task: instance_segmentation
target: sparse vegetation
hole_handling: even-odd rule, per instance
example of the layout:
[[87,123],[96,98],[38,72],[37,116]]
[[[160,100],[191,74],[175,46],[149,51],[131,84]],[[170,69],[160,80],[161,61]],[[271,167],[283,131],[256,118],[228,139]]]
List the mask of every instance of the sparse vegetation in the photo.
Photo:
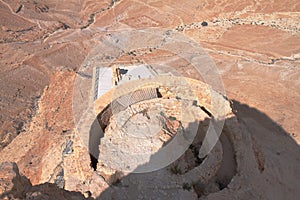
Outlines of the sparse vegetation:
[[168,119],[172,121],[178,120],[175,118],[177,117],[172,116],[169,116]]
[[170,170],[172,173],[178,175],[176,174],[181,174],[182,172],[180,168],[177,164],[175,164],[171,166]]
[[182,187],[185,191],[186,190],[190,191],[192,188],[189,184],[190,183],[183,183]]

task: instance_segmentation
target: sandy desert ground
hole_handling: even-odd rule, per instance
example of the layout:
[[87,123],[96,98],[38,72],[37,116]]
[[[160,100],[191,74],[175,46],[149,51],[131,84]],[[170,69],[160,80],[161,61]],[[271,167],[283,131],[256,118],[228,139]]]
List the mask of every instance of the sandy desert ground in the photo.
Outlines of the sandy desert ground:
[[[300,6],[299,1],[293,0],[246,0],[231,1],[207,0],[188,0],[184,1],[174,0],[161,1],[153,0],[107,0],[102,1],[82,0],[0,0],[0,163],[0,199],[56,199],[111,198],[121,199],[124,188],[110,184],[92,168],[89,154],[76,132],[72,106],[74,86],[80,70],[88,58],[108,35],[126,30],[140,30],[149,29],[168,30],[184,36],[201,45],[215,63],[223,82],[227,98],[231,105],[233,117],[226,120],[230,129],[232,123],[240,130],[239,147],[235,146],[233,154],[239,167],[222,173],[228,173],[231,179],[224,185],[201,186],[201,193],[195,184],[189,189],[173,189],[179,195],[171,198],[212,199],[300,199],[300,147]],[[143,60],[149,63],[163,62],[166,57],[171,57],[170,53],[145,47],[146,50],[136,49],[123,53],[116,62],[125,63],[135,63]],[[153,190],[153,198],[173,190],[164,187]],[[146,190],[148,197],[131,196],[127,198],[151,199],[151,190]],[[193,71],[183,70],[184,75],[193,78]],[[128,175],[123,178],[126,184],[136,175]],[[180,62],[169,62],[180,72]],[[144,38],[135,38],[131,43],[140,43]],[[69,143],[72,149],[71,153],[64,152]],[[224,153],[223,162],[229,159]],[[226,136],[221,142],[225,146]],[[131,191],[136,189],[129,186]],[[151,52],[145,55],[144,51]]]

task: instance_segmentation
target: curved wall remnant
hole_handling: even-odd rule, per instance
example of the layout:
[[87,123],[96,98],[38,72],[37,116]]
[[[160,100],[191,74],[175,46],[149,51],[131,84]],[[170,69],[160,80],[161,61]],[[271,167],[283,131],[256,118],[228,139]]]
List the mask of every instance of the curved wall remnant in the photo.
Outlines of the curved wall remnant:
[[[132,109],[139,108],[140,110],[131,113],[134,115],[145,108],[150,107],[156,107],[152,105],[168,103],[162,107],[168,110],[182,110],[176,103],[178,101],[187,101],[192,102],[188,106],[183,108],[184,111],[188,111],[190,106],[203,114],[199,121],[191,121],[183,127],[183,131],[188,131],[192,126],[197,127],[197,134],[184,154],[173,163],[152,173],[157,173],[170,180],[175,180],[180,184],[190,187],[200,196],[209,191],[208,185],[215,185],[218,191],[227,187],[237,170],[237,166],[236,157],[234,149],[236,148],[235,144],[232,140],[234,134],[230,132],[228,128],[225,128],[220,140],[209,154],[204,158],[199,158],[199,151],[208,126],[211,120],[218,120],[218,115],[214,116],[213,109],[209,106],[211,95],[207,85],[192,79],[187,79],[188,85],[191,89],[190,93],[196,94],[196,99],[191,99],[192,95],[185,95],[190,91],[186,91],[184,86],[174,86],[170,84],[167,86],[156,82],[146,81],[136,87],[131,87],[136,89],[131,92],[127,91],[123,93],[120,89],[121,93],[115,94],[111,90],[95,102],[94,108],[103,108],[96,117],[104,134],[99,137],[99,149],[100,155],[98,159],[97,172],[106,179],[109,183],[114,184],[122,180],[126,180],[126,176],[133,176],[136,182],[147,180],[146,174],[140,177],[125,173],[111,167],[103,162],[104,156],[101,157],[101,151],[106,150],[101,145],[107,146],[105,138],[108,137],[112,140],[118,141],[110,134],[117,135],[118,129],[112,124],[115,118],[125,112],[129,112],[129,106]],[[233,117],[229,102],[221,94],[219,100],[225,101],[226,116],[229,118]],[[176,114],[167,117],[170,122],[176,120],[180,125],[184,119]],[[105,105],[108,96],[114,97],[111,102]],[[223,157],[234,159],[228,163]],[[168,143],[174,139],[174,135],[172,135],[167,142]],[[224,169],[230,165],[230,169],[224,172]],[[172,111],[164,113],[172,115]],[[228,173],[227,177],[223,173]],[[139,84],[138,80],[135,84]],[[113,133],[111,130],[113,125]],[[152,157],[149,162],[154,159]]]

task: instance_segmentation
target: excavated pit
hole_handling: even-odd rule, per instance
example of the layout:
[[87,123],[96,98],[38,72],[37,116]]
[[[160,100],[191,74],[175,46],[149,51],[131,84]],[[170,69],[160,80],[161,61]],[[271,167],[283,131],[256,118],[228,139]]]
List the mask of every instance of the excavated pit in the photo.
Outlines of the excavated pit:
[[[177,110],[188,110],[186,106],[184,109],[177,105],[181,101],[186,101],[176,96],[164,91],[170,91],[170,88],[157,87],[155,88],[145,88],[137,90],[133,93],[121,96],[115,99],[102,110],[97,116],[94,123],[98,123],[103,131],[96,139],[99,143],[92,146],[99,146],[96,156],[91,154],[91,164],[97,173],[103,177],[110,184],[120,189],[112,189],[116,199],[124,195],[126,191],[120,188],[129,188],[140,187],[141,192],[146,193],[152,193],[153,187],[157,190],[158,196],[162,195],[160,190],[168,188],[174,194],[168,193],[171,196],[176,194],[182,195],[186,198],[196,198],[217,192],[227,187],[236,173],[237,169],[236,159],[234,145],[232,141],[232,134],[225,123],[220,139],[210,153],[202,159],[198,154],[211,120],[215,120],[209,108],[207,108],[200,102],[194,100],[190,102],[189,107],[202,115],[197,116],[202,120],[189,122],[187,126],[183,126],[181,115]],[[180,130],[184,131],[196,126],[196,134],[192,142],[180,157],[165,167],[145,173],[134,173],[124,172],[113,165],[113,159],[114,155],[121,163],[120,155],[111,153],[103,156],[100,152],[106,152],[111,150],[109,145],[115,142],[122,147],[122,141],[133,142],[128,148],[132,150],[133,146],[139,147],[138,143],[136,139],[121,138],[121,143],[116,135],[120,136],[125,134],[148,122],[153,126],[154,121],[149,120],[159,114],[159,119],[162,129],[157,136],[161,142],[152,153],[154,157],[157,152],[169,144]],[[147,146],[145,140],[142,146],[150,152],[152,147]],[[165,113],[160,112],[154,113],[156,106],[161,110]],[[130,119],[121,125],[117,122],[124,122],[124,117]],[[106,195],[106,191],[101,197],[105,199]],[[130,122],[130,127],[125,125]],[[136,138],[140,135],[132,135]],[[149,181],[157,178],[157,181]],[[152,156],[148,162],[151,162]],[[130,128],[131,125],[134,129]]]

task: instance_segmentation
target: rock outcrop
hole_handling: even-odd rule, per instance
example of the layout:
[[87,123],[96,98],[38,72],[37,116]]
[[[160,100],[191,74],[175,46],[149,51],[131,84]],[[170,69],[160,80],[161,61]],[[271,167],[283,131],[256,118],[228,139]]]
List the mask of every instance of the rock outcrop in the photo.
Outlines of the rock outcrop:
[[[42,200],[46,199],[51,200],[60,199],[64,200],[75,199],[81,200],[82,199],[86,199],[85,196],[78,192],[71,192],[61,189],[55,184],[48,183],[32,186],[31,182],[24,176],[20,174],[16,163],[9,162],[5,162],[0,164],[0,198],[5,200],[12,199],[29,199]],[[90,197],[86,196],[88,200],[88,198]]]

